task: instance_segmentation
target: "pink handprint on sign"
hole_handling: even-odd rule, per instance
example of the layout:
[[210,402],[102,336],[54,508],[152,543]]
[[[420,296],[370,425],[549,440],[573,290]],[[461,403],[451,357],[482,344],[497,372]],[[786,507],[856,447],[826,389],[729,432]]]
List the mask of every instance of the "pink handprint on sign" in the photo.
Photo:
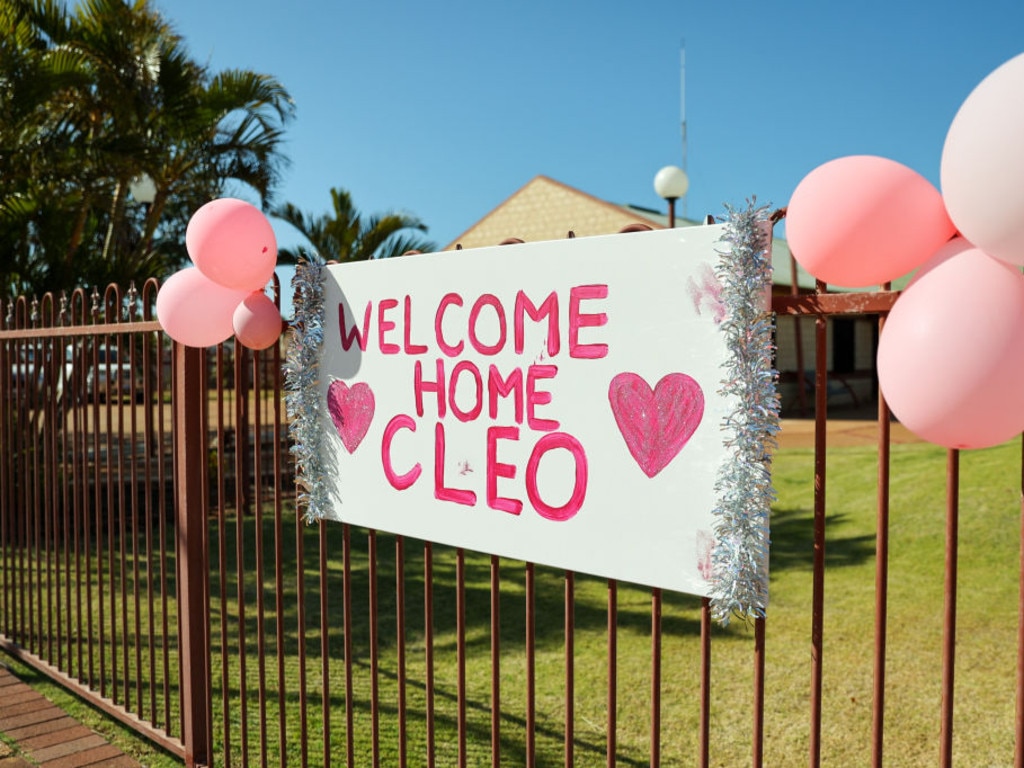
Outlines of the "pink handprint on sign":
[[697,530],[696,535],[697,567],[702,578],[708,581],[712,578],[713,572],[712,554],[714,546],[714,537],[712,533],[706,530]]
[[688,279],[688,289],[694,308],[698,315],[702,315],[704,310],[709,311],[715,324],[720,324],[726,316],[726,307],[722,299],[722,286],[709,264],[703,263],[700,269],[699,281],[692,276]]

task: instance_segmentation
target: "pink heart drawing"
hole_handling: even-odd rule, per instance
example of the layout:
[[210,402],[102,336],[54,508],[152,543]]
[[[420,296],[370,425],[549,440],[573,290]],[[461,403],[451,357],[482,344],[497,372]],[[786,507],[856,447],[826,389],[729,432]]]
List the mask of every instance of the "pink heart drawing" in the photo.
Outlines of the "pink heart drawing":
[[365,383],[358,383],[350,388],[344,381],[336,380],[328,386],[327,401],[328,410],[339,435],[345,447],[350,454],[354,453],[367,432],[374,415],[375,401],[371,388]]
[[631,454],[646,475],[652,478],[668,465],[687,443],[701,422],[704,410],[704,396],[700,385],[691,377],[682,373],[670,373],[663,377],[653,390],[642,377],[634,373],[624,372],[614,377],[610,383],[608,395],[614,418]]

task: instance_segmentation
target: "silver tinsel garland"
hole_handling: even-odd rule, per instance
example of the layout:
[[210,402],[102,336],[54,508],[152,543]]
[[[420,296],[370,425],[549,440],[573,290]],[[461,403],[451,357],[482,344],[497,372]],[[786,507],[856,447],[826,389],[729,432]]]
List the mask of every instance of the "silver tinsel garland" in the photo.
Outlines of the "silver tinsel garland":
[[323,421],[321,417],[320,358],[324,335],[324,305],[323,266],[301,260],[296,269],[292,282],[295,293],[294,304],[295,315],[291,327],[291,341],[284,365],[287,413],[291,420],[289,429],[292,443],[291,451],[296,461],[297,507],[304,511],[307,522],[319,521],[326,515],[328,508],[328,491],[322,459],[324,447]]
[[750,205],[742,212],[729,208],[723,241],[730,246],[721,256],[716,275],[721,283],[727,315],[721,326],[730,353],[719,394],[735,402],[735,409],[723,419],[724,442],[732,455],[720,466],[715,486],[716,500],[714,529],[716,542],[712,555],[712,615],[724,626],[735,616],[747,619],[764,617],[768,602],[769,528],[770,507],[775,498],[769,469],[779,427],[779,402],[776,385],[777,373],[772,367],[774,320],[765,298],[771,287],[770,231],[767,208]]

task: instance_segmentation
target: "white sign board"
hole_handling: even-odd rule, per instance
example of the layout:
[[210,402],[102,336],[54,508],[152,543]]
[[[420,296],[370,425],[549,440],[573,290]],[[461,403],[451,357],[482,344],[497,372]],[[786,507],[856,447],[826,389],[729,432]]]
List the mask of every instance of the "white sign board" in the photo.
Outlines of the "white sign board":
[[735,407],[718,394],[728,353],[720,326],[725,310],[714,271],[722,248],[722,226],[716,225],[439,253],[326,267],[320,392],[327,438],[322,458],[332,497],[328,518],[428,540],[577,571],[701,595],[709,593],[715,475],[726,454],[720,424]]

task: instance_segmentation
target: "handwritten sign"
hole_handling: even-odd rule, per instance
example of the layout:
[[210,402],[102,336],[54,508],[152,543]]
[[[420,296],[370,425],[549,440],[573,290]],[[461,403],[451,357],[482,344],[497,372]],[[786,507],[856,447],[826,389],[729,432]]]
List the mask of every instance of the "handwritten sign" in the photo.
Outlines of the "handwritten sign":
[[726,312],[714,272],[723,246],[719,225],[450,252],[328,267],[325,271],[321,392],[327,440],[322,456],[333,499],[328,518],[514,558],[701,595],[710,588],[715,473],[726,455],[721,424],[734,405],[718,394],[727,351],[720,325]]

